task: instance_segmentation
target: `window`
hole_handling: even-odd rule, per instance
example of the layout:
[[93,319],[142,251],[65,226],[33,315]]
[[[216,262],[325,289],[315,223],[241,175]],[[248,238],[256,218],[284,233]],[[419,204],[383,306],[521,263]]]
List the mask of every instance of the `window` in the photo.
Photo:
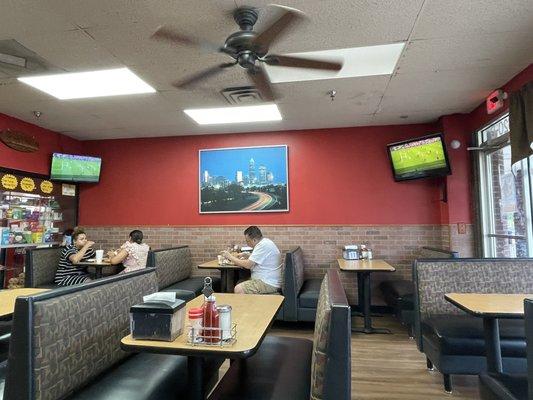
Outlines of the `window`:
[[533,175],[531,157],[511,165],[511,150],[509,142],[509,118],[507,114],[477,132],[478,158],[480,174],[479,185],[482,244],[484,257],[528,257],[533,254],[531,179]]

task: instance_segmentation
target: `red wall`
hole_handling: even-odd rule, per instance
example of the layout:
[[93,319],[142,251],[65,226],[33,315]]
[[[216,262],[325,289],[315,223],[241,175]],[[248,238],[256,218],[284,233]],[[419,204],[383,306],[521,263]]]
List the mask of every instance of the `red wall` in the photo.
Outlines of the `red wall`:
[[[427,224],[440,223],[439,188],[435,180],[422,180],[398,183],[393,182],[385,144],[437,131],[433,125],[412,125],[406,126],[370,127],[265,133],[198,136],[146,139],[91,141],[84,143],[86,153],[103,157],[101,180],[98,185],[81,185],[80,225],[167,225],[273,224]],[[289,154],[289,173],[290,213],[273,213],[200,215],[198,211],[198,149],[266,145],[287,143]]]
[[53,152],[61,152],[78,154],[82,152],[82,143],[79,141],[60,134],[17,119],[0,113],[0,131],[6,129],[16,130],[32,136],[39,142],[39,151],[31,153],[26,153],[13,150],[0,141],[0,166],[6,168],[17,169],[23,171],[49,175],[51,156]]

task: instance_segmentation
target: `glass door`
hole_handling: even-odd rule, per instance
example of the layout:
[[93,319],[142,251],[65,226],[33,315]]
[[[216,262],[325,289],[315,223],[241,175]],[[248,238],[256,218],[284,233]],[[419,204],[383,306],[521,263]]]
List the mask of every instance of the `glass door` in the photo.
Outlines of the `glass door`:
[[529,257],[532,253],[532,226],[531,179],[530,160],[525,159],[511,166],[511,150],[508,140],[508,115],[504,117],[478,132],[478,145],[480,149],[478,158],[480,174],[479,191],[480,191],[481,231],[483,238],[483,257]]

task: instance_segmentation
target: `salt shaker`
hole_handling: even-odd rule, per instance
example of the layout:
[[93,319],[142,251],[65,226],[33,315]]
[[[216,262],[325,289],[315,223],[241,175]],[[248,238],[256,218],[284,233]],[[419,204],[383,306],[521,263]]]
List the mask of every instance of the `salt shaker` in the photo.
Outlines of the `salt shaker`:
[[221,340],[228,340],[232,338],[231,329],[231,313],[232,307],[229,305],[221,305],[217,307],[219,315],[219,326],[221,330]]

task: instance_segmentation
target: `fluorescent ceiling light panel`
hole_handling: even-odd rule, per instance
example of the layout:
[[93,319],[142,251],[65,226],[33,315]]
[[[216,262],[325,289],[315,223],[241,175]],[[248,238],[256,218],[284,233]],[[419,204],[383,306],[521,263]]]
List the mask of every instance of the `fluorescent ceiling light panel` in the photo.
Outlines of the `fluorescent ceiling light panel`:
[[18,78],[18,80],[62,100],[122,95],[130,94],[149,93],[155,92],[155,90],[127,68],[118,68],[98,71],[37,76],[25,77]]
[[342,68],[339,72],[299,68],[275,67],[265,65],[265,68],[272,83],[290,82],[331,79],[347,78],[380,75],[387,75],[392,74],[404,47],[405,42],[391,44],[362,47],[298,53],[285,54],[289,56],[296,56],[310,58],[315,58],[327,61],[338,61],[343,60],[344,63]]
[[214,108],[204,109],[192,109],[184,110],[185,113],[200,125],[216,124],[239,123],[254,122],[277,121],[282,120],[282,117],[276,104],[270,104],[268,105],[233,107]]

